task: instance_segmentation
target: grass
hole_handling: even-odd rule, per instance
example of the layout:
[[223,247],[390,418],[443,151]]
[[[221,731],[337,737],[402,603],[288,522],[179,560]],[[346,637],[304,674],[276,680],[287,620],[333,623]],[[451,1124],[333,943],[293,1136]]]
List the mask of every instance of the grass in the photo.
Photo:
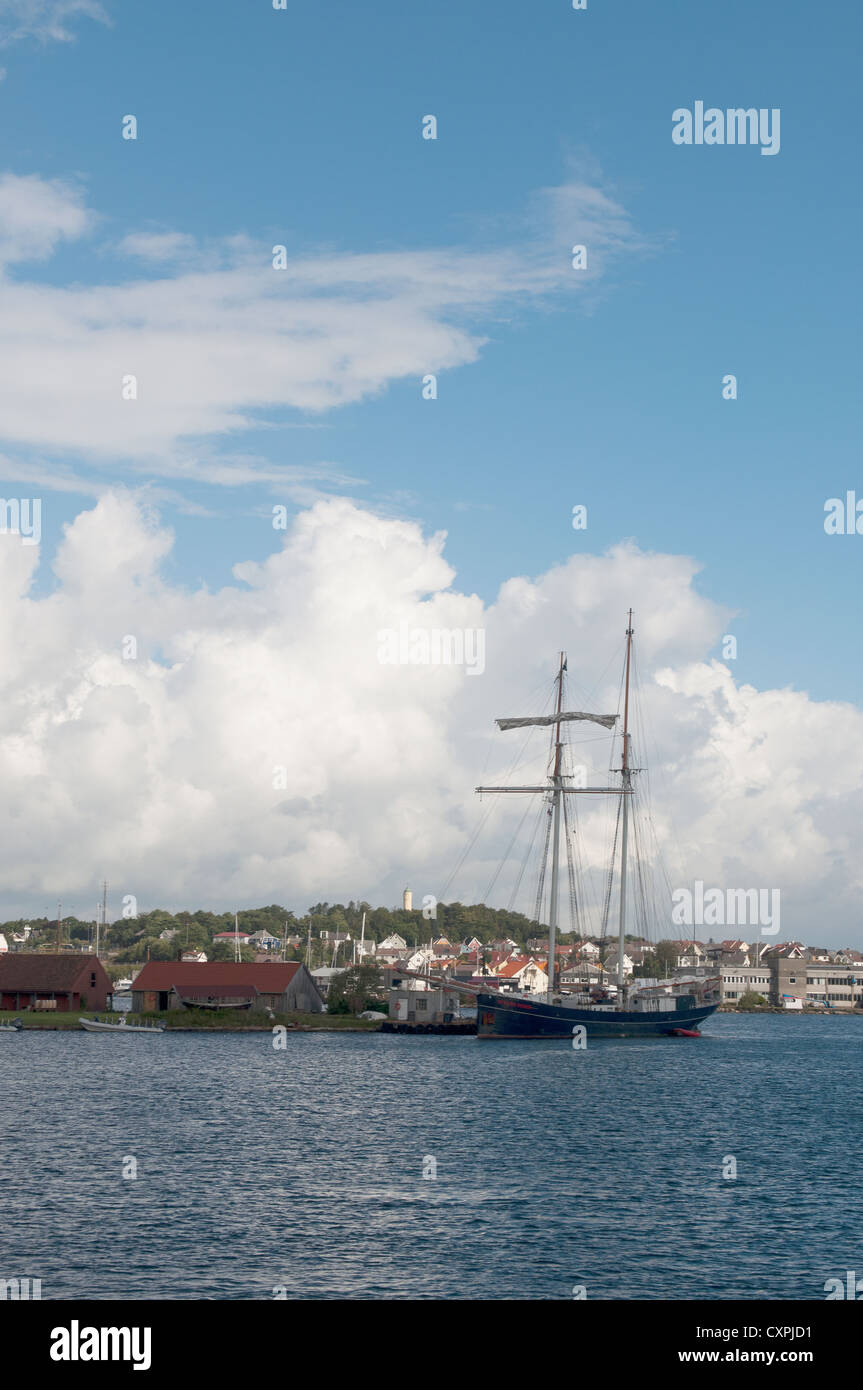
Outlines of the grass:
[[[162,1012],[127,1014],[128,1022],[165,1022],[168,1030],[183,1029],[238,1031],[270,1030],[275,1024],[298,1030],[333,1031],[375,1031],[380,1027],[378,1022],[347,1015],[311,1014],[300,1013],[277,1015],[272,1021],[265,1012],[238,1012],[230,1009],[213,1011],[181,1009]],[[20,1018],[24,1029],[78,1029],[80,1017],[117,1021],[122,1015],[89,1009],[81,1012],[0,1012],[0,1022],[7,1023]]]

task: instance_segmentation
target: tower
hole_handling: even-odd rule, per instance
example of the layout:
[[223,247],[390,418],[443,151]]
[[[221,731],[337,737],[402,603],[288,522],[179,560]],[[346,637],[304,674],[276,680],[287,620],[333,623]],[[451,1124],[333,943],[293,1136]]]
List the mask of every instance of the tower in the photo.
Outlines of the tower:
[[412,891],[406,886],[403,893],[403,909],[406,911],[412,911]]

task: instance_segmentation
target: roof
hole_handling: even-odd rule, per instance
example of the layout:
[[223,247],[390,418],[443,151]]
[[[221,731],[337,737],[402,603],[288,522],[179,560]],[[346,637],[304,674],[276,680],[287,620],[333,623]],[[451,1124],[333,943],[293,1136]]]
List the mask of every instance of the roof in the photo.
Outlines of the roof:
[[102,963],[94,955],[78,954],[19,953],[4,954],[0,960],[0,988],[7,990],[74,991],[83,974],[91,972],[96,966],[103,971]]
[[180,992],[194,986],[220,989],[229,986],[239,993],[254,987],[261,993],[283,993],[301,966],[300,962],[237,963],[233,962],[162,962],[150,961],[143,968],[133,983],[132,992],[148,990],[166,991],[176,986]]
[[512,958],[500,967],[498,974],[501,979],[507,979],[512,978],[519,974],[531,964],[535,965],[539,971],[545,972],[545,966],[543,962],[537,962],[531,957],[525,958]]

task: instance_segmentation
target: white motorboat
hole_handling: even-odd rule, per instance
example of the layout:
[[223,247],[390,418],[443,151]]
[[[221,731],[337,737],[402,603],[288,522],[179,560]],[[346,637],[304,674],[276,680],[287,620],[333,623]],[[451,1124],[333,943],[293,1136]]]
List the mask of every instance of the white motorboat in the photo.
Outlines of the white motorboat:
[[162,1034],[165,1030],[165,1023],[152,1025],[146,1024],[127,1024],[124,1017],[117,1023],[107,1023],[94,1019],[93,1020],[82,1018],[79,1021],[81,1028],[88,1032],[132,1034]]
[[23,1026],[21,1021],[16,1019],[15,1021],[10,1024],[4,1024],[0,1023],[0,1032],[21,1032]]

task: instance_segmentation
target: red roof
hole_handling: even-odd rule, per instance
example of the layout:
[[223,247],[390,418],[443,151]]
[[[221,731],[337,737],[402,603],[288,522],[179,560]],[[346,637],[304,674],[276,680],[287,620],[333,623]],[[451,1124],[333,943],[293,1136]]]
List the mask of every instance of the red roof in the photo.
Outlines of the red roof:
[[82,976],[95,971],[99,980],[100,971],[104,981],[108,979],[97,957],[86,954],[56,953],[22,953],[3,954],[0,958],[0,988],[7,991],[36,991],[79,992]]
[[300,962],[235,963],[231,962],[165,962],[149,961],[133,982],[132,992],[149,990],[156,991],[169,991],[174,985],[181,991],[194,986],[223,989],[229,986],[240,994],[254,988],[260,993],[278,994],[284,992],[301,966]]
[[536,965],[539,970],[545,973],[545,966],[543,962],[535,961],[533,957],[512,957],[505,964],[500,967],[498,974],[501,979],[510,979],[516,976],[530,964]]

